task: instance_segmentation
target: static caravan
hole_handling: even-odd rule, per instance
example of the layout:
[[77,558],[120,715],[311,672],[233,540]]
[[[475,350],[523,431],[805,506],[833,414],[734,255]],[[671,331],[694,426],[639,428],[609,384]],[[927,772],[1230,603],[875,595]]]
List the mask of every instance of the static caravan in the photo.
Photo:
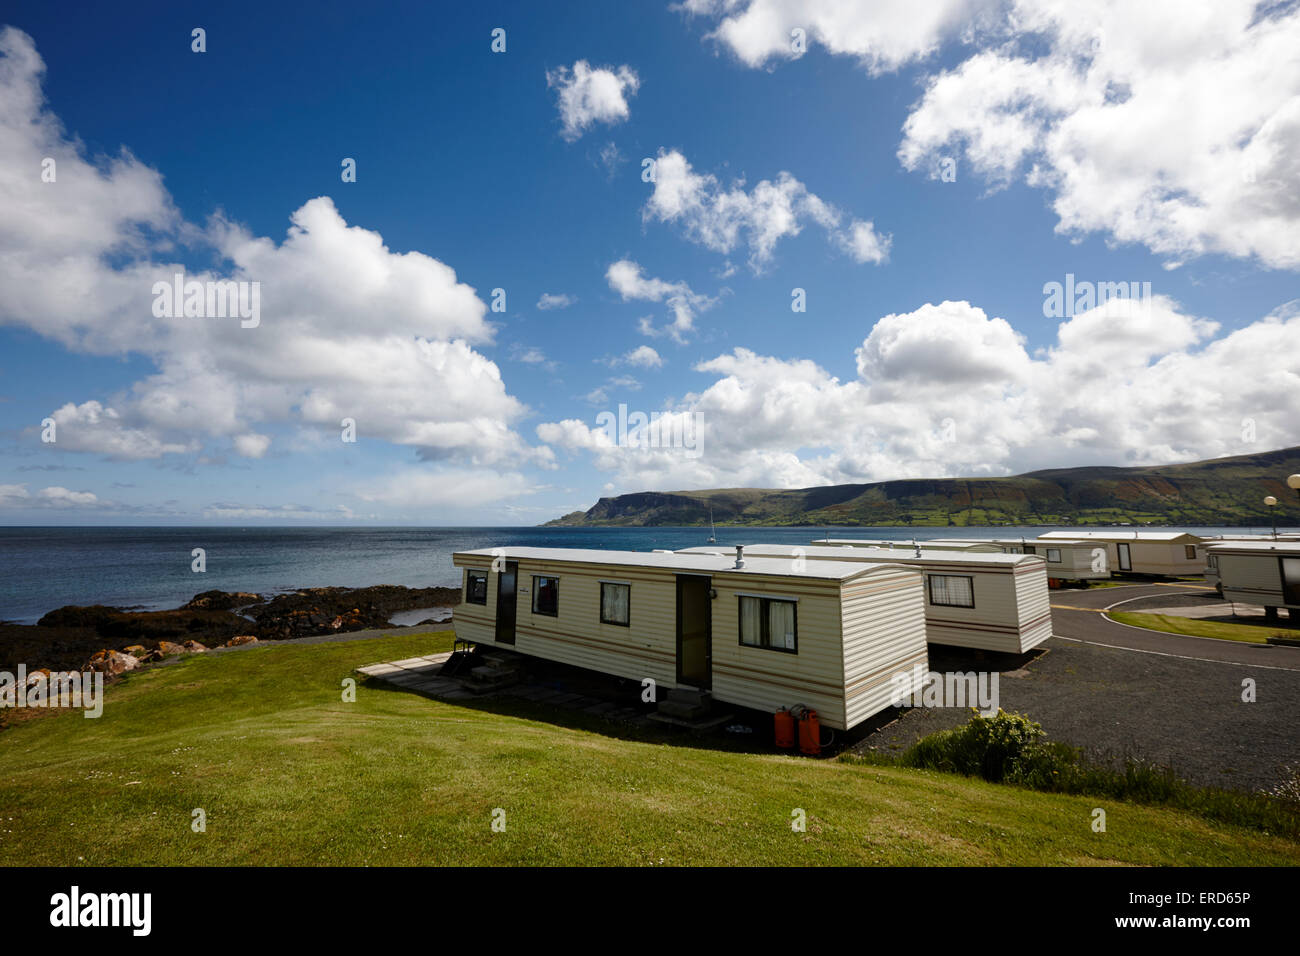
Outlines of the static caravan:
[[897,686],[894,675],[928,671],[922,575],[914,568],[894,564],[809,561],[797,570],[783,560],[718,555],[523,547],[459,552],[452,559],[462,571],[462,601],[453,611],[457,638],[638,681],[651,678],[660,689],[689,688],[709,691],[715,700],[767,712],[801,703],[816,710],[823,725],[846,730],[891,705]]
[[[1005,554],[1036,554],[1044,558],[1049,585],[1052,580],[1092,580],[1109,578],[1111,569],[1107,550],[1101,543],[1078,540],[1053,540],[1049,542],[1018,538],[996,539],[980,539],[999,548]],[[958,540],[964,541],[970,539],[939,539],[939,541]]]
[[[877,562],[902,564],[918,568],[925,574],[925,608],[927,639],[930,643],[1022,654],[1052,636],[1050,601],[1044,560],[1039,556],[996,553],[963,553],[923,550],[918,558],[913,550],[891,550],[848,547],[811,546],[795,549],[789,545],[745,545],[746,561],[750,555],[766,559],[783,558],[787,566],[800,559],[808,562]],[[686,553],[707,553],[714,549],[705,547],[686,549]]]
[[1116,573],[1167,576],[1203,575],[1206,565],[1205,550],[1200,536],[1178,532],[1111,532],[1072,530],[1043,533],[1038,538],[1039,542],[1074,541],[1096,542],[1105,546],[1112,571]]
[[1215,583],[1226,600],[1259,605],[1272,609],[1286,607],[1293,616],[1300,610],[1300,542],[1278,540],[1266,542],[1237,542],[1212,545],[1208,550],[1207,579]]
[[928,550],[955,551],[982,553],[999,553],[1002,549],[985,540],[973,539],[947,539],[910,541],[874,539],[828,539],[813,540],[812,545],[836,547],[879,548],[915,551],[916,546]]

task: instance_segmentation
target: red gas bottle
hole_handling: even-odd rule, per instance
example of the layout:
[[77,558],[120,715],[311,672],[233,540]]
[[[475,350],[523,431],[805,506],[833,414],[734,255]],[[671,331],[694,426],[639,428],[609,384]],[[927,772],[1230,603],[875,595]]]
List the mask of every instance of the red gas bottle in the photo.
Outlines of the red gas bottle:
[[821,750],[820,739],[820,724],[816,711],[808,710],[805,715],[800,721],[798,731],[800,752],[806,755],[819,755]]
[[783,707],[774,714],[774,739],[776,747],[784,749],[792,749],[795,745],[796,734],[794,717],[789,710]]

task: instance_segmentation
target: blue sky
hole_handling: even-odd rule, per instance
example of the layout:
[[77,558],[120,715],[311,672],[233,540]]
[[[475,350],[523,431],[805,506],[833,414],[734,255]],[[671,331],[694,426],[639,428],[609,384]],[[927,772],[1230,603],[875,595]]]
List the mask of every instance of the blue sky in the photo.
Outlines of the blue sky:
[[[373,11],[322,1],[305,13],[270,4],[143,4],[78,11],[22,2],[8,9],[0,69],[6,222],[0,233],[0,521],[7,523],[536,523],[620,492],[718,486],[789,486],[935,475],[1009,474],[1040,467],[1191,460],[1300,443],[1300,298],[1299,67],[1281,55],[1300,35],[1295,4],[1180,4],[1171,20],[1113,5],[939,0],[919,14],[905,3],[811,5],[800,15],[763,0],[685,5],[389,4]],[[191,278],[259,282],[264,306],[256,329],[223,317],[175,319],[150,315],[153,282],[182,268]],[[696,445],[610,440],[598,417],[623,405],[698,429]],[[1044,285],[1076,280],[1149,284],[1150,297],[1044,315]],[[341,441],[342,418],[356,421],[357,442]],[[43,158],[57,159],[55,182],[41,181]],[[356,182],[340,179],[343,158],[356,159]],[[191,50],[193,28],[206,30],[206,51]],[[804,289],[806,312],[792,312],[792,290]],[[505,52],[491,50],[493,29],[505,29]],[[643,159],[666,173],[643,182]],[[544,293],[571,304],[540,309]]]

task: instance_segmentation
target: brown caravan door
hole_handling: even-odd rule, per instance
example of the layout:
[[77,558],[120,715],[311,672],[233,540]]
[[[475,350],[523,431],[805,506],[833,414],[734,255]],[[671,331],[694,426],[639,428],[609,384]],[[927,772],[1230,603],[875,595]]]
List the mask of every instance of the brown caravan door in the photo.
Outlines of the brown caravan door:
[[678,575],[676,580],[677,613],[676,618],[677,682],[707,690],[711,685],[711,579],[705,576],[691,575]]
[[496,619],[495,642],[505,644],[515,645],[517,590],[517,562],[506,561],[502,571],[498,573],[498,589]]

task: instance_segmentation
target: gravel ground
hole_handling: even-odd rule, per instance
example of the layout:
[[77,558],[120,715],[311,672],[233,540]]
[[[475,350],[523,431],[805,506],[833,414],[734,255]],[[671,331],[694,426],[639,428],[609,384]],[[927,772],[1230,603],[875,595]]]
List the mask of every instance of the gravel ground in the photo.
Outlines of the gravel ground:
[[[1300,672],[1200,661],[1052,640],[1046,646],[1046,652],[1022,667],[1000,674],[1001,708],[1026,714],[1041,724],[1049,737],[1081,747],[1098,759],[1117,760],[1128,754],[1172,768],[1183,778],[1198,785],[1250,790],[1270,789],[1284,780],[1286,765],[1300,768]],[[915,708],[856,744],[854,750],[874,749],[896,755],[930,732],[963,724],[970,718],[969,710]],[[941,661],[937,655],[930,666],[935,670],[978,670],[982,665],[971,658]],[[1242,703],[1242,680],[1248,677],[1256,680],[1257,702]]]

